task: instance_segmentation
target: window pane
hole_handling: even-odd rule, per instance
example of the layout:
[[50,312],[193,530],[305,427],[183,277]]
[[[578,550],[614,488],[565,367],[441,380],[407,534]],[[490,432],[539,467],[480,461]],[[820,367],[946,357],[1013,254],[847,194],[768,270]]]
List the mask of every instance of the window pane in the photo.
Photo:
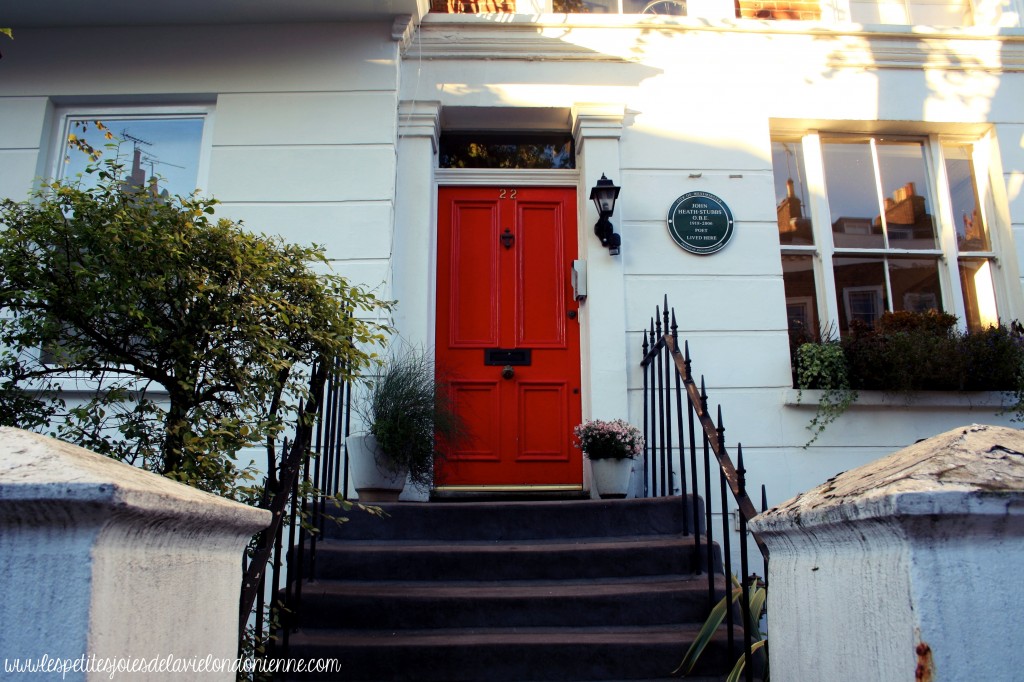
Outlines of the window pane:
[[991,262],[987,259],[960,259],[959,264],[960,279],[963,292],[966,314],[966,323],[969,331],[979,331],[992,326],[998,326],[999,322],[996,306],[992,275]]
[[937,258],[926,259],[890,258],[888,262],[892,299],[892,307],[894,311],[925,312],[931,310],[942,312],[942,301]]
[[812,255],[782,255],[782,262],[788,322],[790,333],[815,338],[819,330],[815,282]]
[[973,26],[974,22],[972,6],[970,0],[912,0],[908,5],[911,23],[918,25],[941,26]]
[[880,212],[869,140],[855,141],[830,141],[822,144],[825,169],[826,190],[830,209],[834,243],[836,247],[869,248],[885,248],[880,222],[876,220]]
[[[101,153],[100,163],[111,158],[123,165],[130,182],[135,186],[152,185],[156,192],[185,196],[195,192],[196,188],[204,119],[198,116],[169,116],[133,117],[96,115],[91,117],[69,117],[66,134],[74,134]],[[61,177],[71,178],[84,171],[90,160],[86,153],[69,148]],[[101,121],[113,138],[107,140],[105,132],[93,123],[97,120]],[[93,176],[85,176],[82,181],[86,181]]]
[[441,135],[439,159],[440,168],[504,168],[527,169],[571,169],[575,167],[575,157],[572,139],[570,134],[550,135],[499,135],[487,133]]
[[554,0],[553,5],[553,11],[559,13],[584,13],[607,14],[618,14],[618,0]]
[[625,13],[638,13],[674,16],[686,16],[686,4],[685,0],[644,0],[640,1],[632,0],[624,0],[623,7]]
[[923,145],[918,142],[902,142],[880,141],[876,144],[885,208],[885,219],[890,248],[915,249],[934,249],[936,245],[934,223],[927,195],[928,186]]
[[987,251],[991,249],[987,228],[980,210],[980,205],[971,154],[972,150],[970,145],[944,145],[943,150],[959,251]]
[[807,200],[806,177],[799,141],[773,141],[772,146],[772,157],[775,185],[779,239],[781,244],[810,245],[814,243]]
[[[621,0],[621,12],[627,14],[636,14],[640,13],[675,16],[686,16],[686,0]],[[552,11],[559,13],[575,13],[616,14],[620,13],[620,0],[552,0]]]
[[888,306],[886,296],[884,261],[881,257],[835,257],[833,261],[837,294],[840,310],[840,328],[843,333],[848,331],[852,322],[856,321],[872,327]]

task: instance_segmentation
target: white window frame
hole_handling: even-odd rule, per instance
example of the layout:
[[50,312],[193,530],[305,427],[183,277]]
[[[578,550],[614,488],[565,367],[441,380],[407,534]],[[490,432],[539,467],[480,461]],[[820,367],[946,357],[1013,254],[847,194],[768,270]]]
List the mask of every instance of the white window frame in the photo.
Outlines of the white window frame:
[[[778,134],[779,138],[800,138],[796,150],[803,155],[808,202],[805,208],[811,220],[815,245],[779,245],[783,255],[813,254],[819,315],[823,328],[840,330],[840,309],[832,258],[862,254],[883,258],[894,255],[938,257],[942,310],[957,316],[957,326],[963,331],[967,328],[966,308],[960,282],[959,258],[987,259],[992,265],[993,286],[999,318],[1003,320],[1015,319],[1017,314],[1005,275],[1001,271],[998,254],[1005,248],[1000,237],[1005,230],[1001,218],[1009,212],[997,210],[998,170],[990,160],[994,142],[991,133],[980,135],[927,134],[908,133],[905,138],[923,143],[927,182],[927,195],[933,202],[933,218],[935,223],[937,248],[932,250],[888,248],[872,249],[837,248],[833,239],[831,214],[826,190],[822,137],[840,137],[844,132],[811,130],[799,135]],[[991,249],[986,251],[959,252],[942,146],[957,143],[970,143],[981,214],[986,225]],[[884,310],[892,309],[895,302],[883,295]],[[873,137],[877,133],[857,131],[859,137]]]

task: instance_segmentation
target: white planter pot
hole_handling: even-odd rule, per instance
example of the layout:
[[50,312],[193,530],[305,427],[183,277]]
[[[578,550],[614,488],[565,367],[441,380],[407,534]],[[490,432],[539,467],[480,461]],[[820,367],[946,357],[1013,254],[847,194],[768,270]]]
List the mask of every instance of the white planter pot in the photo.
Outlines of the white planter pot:
[[407,471],[403,469],[393,472],[378,465],[377,460],[384,455],[379,450],[376,439],[372,434],[348,436],[346,442],[348,453],[350,472],[355,489],[361,502],[378,502],[397,501],[406,481]]
[[624,459],[595,459],[591,461],[594,484],[601,498],[624,498],[628,492],[633,463],[632,459],[626,458]]

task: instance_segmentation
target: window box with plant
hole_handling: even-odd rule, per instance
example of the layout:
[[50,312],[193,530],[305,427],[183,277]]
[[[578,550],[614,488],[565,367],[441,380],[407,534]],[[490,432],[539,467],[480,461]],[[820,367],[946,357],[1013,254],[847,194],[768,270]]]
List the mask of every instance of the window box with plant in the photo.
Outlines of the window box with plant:
[[873,327],[862,323],[852,323],[850,331],[839,340],[827,338],[816,342],[793,336],[794,386],[801,390],[821,389],[817,412],[808,427],[813,433],[810,443],[832,422],[856,401],[860,390],[875,390],[907,394],[922,391],[994,391],[1009,394],[1010,400],[1004,411],[1016,413],[1018,420],[1024,419],[1024,327],[1016,322],[974,331],[958,330],[955,316],[933,311],[919,313],[903,312],[885,312]]

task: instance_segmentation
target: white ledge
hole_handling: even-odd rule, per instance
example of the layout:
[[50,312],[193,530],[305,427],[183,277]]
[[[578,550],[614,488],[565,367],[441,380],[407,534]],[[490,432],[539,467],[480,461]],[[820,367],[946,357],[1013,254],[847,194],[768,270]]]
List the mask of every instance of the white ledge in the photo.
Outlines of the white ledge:
[[[1006,392],[992,391],[934,391],[894,392],[869,390],[857,390],[857,401],[851,405],[851,409],[862,408],[894,407],[901,408],[967,408],[1000,409],[1009,407],[1012,403]],[[802,392],[798,389],[786,389],[784,403],[787,407],[816,409],[823,391],[807,389]]]

